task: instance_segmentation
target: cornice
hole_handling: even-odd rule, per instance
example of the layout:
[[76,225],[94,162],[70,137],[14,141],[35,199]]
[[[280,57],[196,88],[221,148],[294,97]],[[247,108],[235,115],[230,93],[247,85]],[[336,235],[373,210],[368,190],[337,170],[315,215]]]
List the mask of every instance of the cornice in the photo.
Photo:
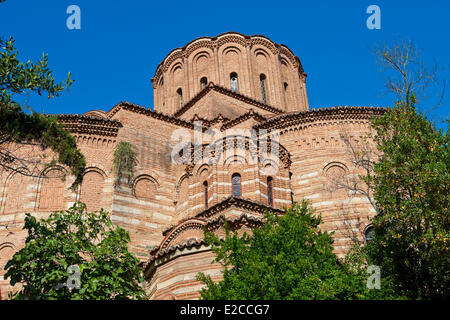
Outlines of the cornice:
[[262,215],[264,214],[266,210],[279,213],[283,213],[283,210],[278,209],[271,207],[259,202],[234,196],[229,196],[220,202],[209,208],[204,210],[196,215],[195,217],[200,218],[208,218],[217,214],[230,207],[234,206],[234,207],[258,213]]
[[122,125],[120,121],[116,120],[101,118],[97,116],[88,115],[68,114],[60,114],[56,115],[58,123],[62,124],[63,128],[74,134],[86,134],[106,136],[117,136],[119,129]]
[[369,120],[374,116],[379,116],[385,113],[388,109],[380,107],[365,107],[343,106],[328,108],[322,108],[306,111],[287,113],[273,117],[252,127],[255,129],[281,129],[302,124],[325,122],[325,123],[329,122],[330,123],[337,120],[341,121],[358,120]]

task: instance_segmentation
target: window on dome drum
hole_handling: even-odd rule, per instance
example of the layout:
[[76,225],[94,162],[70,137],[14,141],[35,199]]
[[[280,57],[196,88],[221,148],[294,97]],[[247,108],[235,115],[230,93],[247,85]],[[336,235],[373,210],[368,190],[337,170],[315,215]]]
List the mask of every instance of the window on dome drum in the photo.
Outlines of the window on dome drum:
[[370,227],[366,229],[365,234],[364,233],[366,243],[371,241],[373,238],[373,227]]
[[241,177],[238,173],[232,175],[232,188],[233,196],[241,197]]
[[269,206],[273,206],[273,179],[272,177],[268,177],[267,180],[267,190],[268,204]]
[[264,74],[260,74],[260,82],[261,90],[262,100],[265,105],[267,103],[266,94],[266,76]]
[[179,103],[180,108],[183,104],[183,97],[182,90],[180,87],[177,91]]
[[234,92],[238,93],[238,77],[237,73],[234,72],[230,74],[230,82],[231,90]]
[[203,184],[204,192],[204,199],[205,209],[209,208],[208,207],[208,184],[206,180]]
[[206,77],[202,77],[200,81],[201,87],[201,89],[204,89],[207,85],[207,79]]

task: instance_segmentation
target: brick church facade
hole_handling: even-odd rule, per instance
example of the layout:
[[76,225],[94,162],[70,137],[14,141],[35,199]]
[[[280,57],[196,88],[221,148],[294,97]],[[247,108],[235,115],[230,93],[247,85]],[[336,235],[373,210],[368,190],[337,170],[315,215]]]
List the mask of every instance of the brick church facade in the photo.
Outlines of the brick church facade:
[[[39,176],[31,177],[2,170],[0,177],[0,282],[3,296],[11,289],[3,278],[6,261],[23,246],[26,235],[22,229],[25,213],[30,212],[39,217],[45,217],[52,211],[66,209],[79,200],[85,202],[89,211],[103,208],[110,212],[113,222],[129,231],[131,239],[130,248],[142,262],[145,278],[144,288],[152,299],[196,299],[202,284],[196,280],[196,273],[203,272],[218,280],[221,276],[219,265],[210,263],[215,258],[203,240],[203,228],[219,234],[223,232],[220,226],[226,220],[233,230],[248,231],[261,225],[266,210],[282,213],[283,208],[307,198],[323,219],[322,228],[333,232],[335,251],[338,256],[343,256],[353,241],[363,241],[374,211],[366,197],[335,186],[336,179],[357,176],[359,172],[353,164],[351,153],[342,137],[344,132],[352,141],[361,142],[370,129],[369,117],[381,114],[383,109],[371,107],[340,107],[310,110],[306,90],[306,75],[299,59],[288,48],[260,35],[250,36],[229,32],[212,38],[206,37],[195,39],[183,47],[172,50],[158,66],[152,80],[154,99],[153,109],[122,101],[108,111],[96,110],[82,114],[60,114],[57,119],[76,137],[77,145],[86,157],[87,165],[82,184],[76,192],[69,189],[74,178],[67,174],[67,168],[56,166],[43,168]],[[131,182],[117,185],[113,167],[113,154],[115,146],[122,141],[132,143],[138,150],[138,162]],[[196,135],[203,137],[199,145],[195,143]]]

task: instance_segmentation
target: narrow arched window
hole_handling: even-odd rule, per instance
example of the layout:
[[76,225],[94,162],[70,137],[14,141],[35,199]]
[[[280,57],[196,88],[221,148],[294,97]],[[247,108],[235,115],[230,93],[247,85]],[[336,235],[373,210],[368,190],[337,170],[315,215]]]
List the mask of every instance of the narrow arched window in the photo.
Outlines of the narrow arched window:
[[368,227],[365,232],[365,235],[364,233],[366,243],[371,241],[373,238],[373,227]]
[[262,99],[263,103],[265,104],[267,103],[266,94],[266,76],[264,74],[260,74],[260,83]]
[[236,173],[232,175],[232,186],[233,196],[241,197],[241,176],[238,174]]
[[162,105],[165,106],[164,87],[163,89],[164,83],[164,79],[165,78],[161,77],[159,89],[158,90],[160,98],[160,104],[162,101]]
[[177,91],[178,97],[178,101],[180,108],[183,104],[183,97],[182,90],[180,87]]
[[284,93],[284,97],[286,108],[289,102],[288,99],[288,86],[287,82],[285,82],[283,83]]
[[204,199],[205,209],[209,208],[208,207],[208,184],[206,180],[203,184],[204,194]]
[[206,77],[202,77],[200,81],[201,89],[204,89],[207,85],[207,79]]
[[293,173],[291,172],[289,172],[290,190],[291,188],[290,196],[291,200],[291,204],[295,203],[294,202],[294,195],[292,189],[292,179]]
[[267,190],[268,204],[269,206],[273,206],[273,179],[272,177],[268,177],[267,180]]
[[237,73],[234,72],[230,74],[230,86],[232,91],[234,92],[238,92],[238,77]]

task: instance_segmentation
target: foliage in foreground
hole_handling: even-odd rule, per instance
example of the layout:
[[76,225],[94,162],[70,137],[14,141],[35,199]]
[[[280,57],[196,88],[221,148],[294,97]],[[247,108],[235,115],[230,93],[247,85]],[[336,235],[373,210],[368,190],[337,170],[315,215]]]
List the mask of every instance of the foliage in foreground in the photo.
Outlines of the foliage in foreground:
[[450,185],[450,167],[449,132],[438,130],[414,107],[414,96],[410,96],[409,103],[401,102],[384,115],[373,120],[373,125],[376,131],[376,143],[381,156],[374,165],[374,175],[364,178],[373,189],[377,213],[373,220],[374,238],[365,249],[370,263],[379,265],[383,273],[393,278],[396,285],[397,292],[411,299],[448,299],[450,286],[449,217]]
[[[43,148],[49,148],[56,153],[58,162],[69,167],[76,178],[73,187],[79,184],[86,164],[84,156],[77,148],[75,138],[62,128],[57,122],[55,117],[49,117],[33,111],[29,113],[13,99],[17,96],[33,93],[38,94],[47,93],[48,98],[57,97],[66,89],[70,87],[73,82],[70,77],[70,72],[64,83],[55,83],[54,77],[49,69],[47,56],[43,55],[42,59],[34,63],[29,61],[25,63],[19,61],[13,38],[6,40],[0,39],[0,144],[14,143],[25,144],[36,144]],[[0,166],[10,170],[14,170],[27,164],[26,158],[6,151],[0,151]],[[27,168],[29,172],[32,168]]]
[[[67,210],[53,213],[48,218],[39,220],[29,214],[26,215],[24,229],[28,229],[28,236],[24,248],[17,252],[4,268],[7,272],[4,278],[10,278],[10,284],[23,283],[25,279],[29,284],[24,286],[22,290],[16,294],[15,299],[145,299],[145,293],[139,284],[143,279],[138,259],[128,251],[128,243],[130,239],[128,232],[121,227],[113,227],[108,213],[102,210],[98,212],[87,212],[86,207],[83,203],[79,202]],[[69,277],[73,277],[67,273],[68,266],[79,266],[80,274],[79,289],[73,286],[76,282],[69,283],[70,288],[66,285]]]
[[260,228],[255,229],[252,235],[246,235],[240,236],[226,229],[226,236],[224,240],[219,239],[211,233],[206,233],[205,240],[212,246],[212,250],[217,256],[216,261],[223,265],[223,280],[215,283],[211,277],[200,273],[197,278],[206,284],[206,288],[201,290],[201,298],[209,300],[221,299],[230,300],[239,299],[264,300],[273,299],[278,300],[301,299],[365,299],[394,298],[390,294],[390,288],[387,280],[381,290],[368,290],[367,285],[367,276],[365,266],[359,261],[352,266],[344,262],[339,261],[333,251],[333,241],[331,235],[318,229],[321,219],[320,215],[316,217],[306,201],[299,205],[295,204],[292,208],[286,210],[285,215],[281,216],[266,212],[266,223]]

